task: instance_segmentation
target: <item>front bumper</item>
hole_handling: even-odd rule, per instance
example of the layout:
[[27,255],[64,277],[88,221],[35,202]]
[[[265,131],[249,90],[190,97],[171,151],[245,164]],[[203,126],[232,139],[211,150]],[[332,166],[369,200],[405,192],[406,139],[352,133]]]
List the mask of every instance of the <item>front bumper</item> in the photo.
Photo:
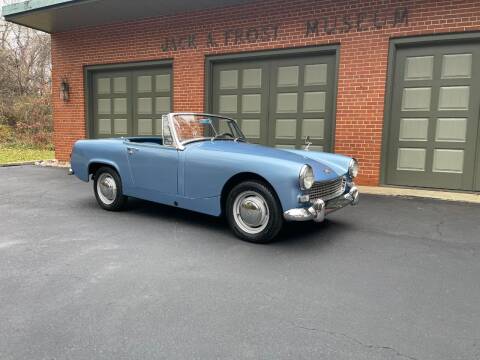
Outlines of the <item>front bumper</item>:
[[352,186],[349,191],[349,192],[326,202],[320,199],[315,200],[309,208],[296,208],[288,210],[284,212],[284,218],[289,221],[306,221],[313,220],[316,222],[322,222],[327,214],[342,208],[348,205],[357,205],[359,200],[359,193],[356,186]]

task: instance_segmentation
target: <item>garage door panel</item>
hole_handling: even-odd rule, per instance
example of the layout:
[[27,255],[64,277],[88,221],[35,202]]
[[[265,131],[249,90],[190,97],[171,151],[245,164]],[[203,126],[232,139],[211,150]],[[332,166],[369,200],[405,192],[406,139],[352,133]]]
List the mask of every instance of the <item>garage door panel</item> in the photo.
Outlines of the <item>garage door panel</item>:
[[387,163],[387,182],[391,184],[470,190],[474,190],[475,176],[478,167],[477,152],[480,99],[476,95],[480,90],[480,45],[460,44],[459,45],[437,46],[410,49],[406,48],[399,49],[395,60],[396,68],[393,80],[393,93],[391,113],[391,122]]
[[331,148],[332,114],[334,96],[333,92],[335,77],[335,55],[323,55],[321,56],[295,56],[290,58],[215,64],[213,71],[213,112],[220,113],[237,119],[241,128],[250,142],[273,146],[293,148],[303,148],[306,136],[310,136],[313,145],[311,149],[315,151]]
[[172,98],[171,93],[171,68],[161,67],[163,68],[155,68],[110,72],[99,72],[93,75],[93,127],[92,136],[96,138],[141,135],[161,135],[161,126],[158,122],[162,115],[171,111]]

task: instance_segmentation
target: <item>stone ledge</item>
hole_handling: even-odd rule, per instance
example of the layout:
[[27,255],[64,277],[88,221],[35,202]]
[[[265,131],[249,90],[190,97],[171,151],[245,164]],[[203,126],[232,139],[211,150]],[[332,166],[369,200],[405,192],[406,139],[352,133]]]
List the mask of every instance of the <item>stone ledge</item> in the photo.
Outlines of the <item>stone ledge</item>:
[[424,190],[425,189],[409,188],[385,187],[359,186],[360,194],[366,194],[390,196],[413,197],[426,198],[450,201],[474,203],[480,204],[480,193],[471,193],[448,191]]

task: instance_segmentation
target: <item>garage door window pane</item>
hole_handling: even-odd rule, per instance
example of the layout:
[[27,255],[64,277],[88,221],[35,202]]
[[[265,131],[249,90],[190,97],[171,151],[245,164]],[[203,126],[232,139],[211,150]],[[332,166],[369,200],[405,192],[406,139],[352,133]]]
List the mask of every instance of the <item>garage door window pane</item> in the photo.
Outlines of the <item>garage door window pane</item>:
[[311,151],[323,152],[324,151],[324,147],[323,146],[319,146],[311,145],[309,148],[310,152]]
[[152,76],[138,76],[137,81],[137,91],[140,92],[151,92],[152,90]]
[[242,87],[245,88],[260,88],[262,83],[262,69],[244,69],[243,72]]
[[304,84],[307,85],[325,85],[327,82],[327,64],[315,64],[311,65],[305,65]]
[[138,119],[138,134],[141,135],[152,135],[152,119]]
[[295,145],[285,145],[279,144],[274,146],[277,148],[284,149],[295,149]]
[[259,94],[251,94],[247,95],[243,95],[242,98],[242,113],[260,113],[261,109],[261,95]]
[[440,118],[437,120],[436,135],[436,141],[451,142],[466,142],[467,122],[467,118]]
[[277,94],[277,113],[296,113],[297,111],[297,93],[281,93]]
[[468,110],[469,100],[470,86],[454,86],[452,87],[440,87],[439,104],[439,110]]
[[436,149],[434,152],[433,168],[433,172],[463,173],[464,150],[440,149]]
[[223,71],[220,71],[220,89],[234,89],[238,88],[238,70],[227,70]]
[[100,94],[110,94],[111,90],[110,89],[110,78],[99,78],[97,81],[97,93]]
[[170,74],[165,74],[161,75],[156,75],[156,92],[170,92],[171,82]]
[[303,111],[306,112],[324,112],[325,110],[325,100],[326,95],[325,92],[305,92],[304,94],[304,98]]
[[431,88],[427,87],[425,88],[406,88],[403,90],[402,105],[402,111],[430,111],[431,92]]
[[400,130],[399,141],[428,141],[428,126],[429,118],[404,118],[400,120]]
[[277,83],[278,87],[293,86],[298,86],[299,68],[298,66],[290,66],[286,67],[279,67],[278,70],[278,79]]
[[117,77],[113,79],[113,85],[114,93],[126,93],[127,91],[127,78],[125,77]]
[[140,114],[151,114],[152,112],[152,99],[150,98],[139,98],[138,101],[138,106],[137,113]]
[[126,135],[127,133],[127,119],[114,119],[114,130],[115,134],[122,135]]
[[433,56],[424,56],[422,57],[410,57],[406,59],[405,68],[405,80],[423,80],[432,79],[433,71]]
[[306,138],[308,135],[312,139],[323,139],[324,137],[324,119],[305,119],[303,120],[302,129],[302,138]]
[[109,99],[98,99],[98,114],[110,114],[111,112],[111,100]]
[[235,95],[220,95],[219,98],[219,109],[220,113],[236,113],[237,111],[237,96]]
[[111,134],[111,120],[109,119],[99,119],[98,124],[99,124],[98,128],[99,134],[107,135]]
[[296,139],[296,119],[277,119],[276,124],[275,137],[279,139]]
[[260,136],[260,120],[258,119],[243,119],[241,127],[242,131],[247,138],[259,138]]
[[425,149],[409,148],[399,148],[398,152],[397,167],[398,170],[419,171],[425,171],[425,165],[426,151]]
[[455,54],[453,55],[444,55],[442,59],[442,79],[463,78],[471,78],[472,58],[472,54]]
[[125,98],[115,98],[114,101],[114,114],[126,114],[127,112],[127,99]]
[[170,97],[157,97],[156,100],[156,112],[157,114],[161,114],[170,112],[170,101],[171,103]]

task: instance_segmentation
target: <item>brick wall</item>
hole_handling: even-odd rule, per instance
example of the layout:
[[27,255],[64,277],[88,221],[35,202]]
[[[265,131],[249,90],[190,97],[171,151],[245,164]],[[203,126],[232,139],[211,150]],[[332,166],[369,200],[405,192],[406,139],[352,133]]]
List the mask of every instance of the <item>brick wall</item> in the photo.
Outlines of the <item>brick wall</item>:
[[[83,67],[87,65],[166,59],[174,59],[174,111],[204,111],[204,61],[206,55],[329,44],[340,44],[340,61],[336,116],[335,151],[357,157],[362,165],[359,183],[373,185],[379,184],[380,159],[389,38],[428,34],[480,30],[480,2],[476,0],[373,1],[263,0],[237,6],[214,9],[81,30],[52,34],[53,95],[56,155],[59,160],[67,160],[74,140],[86,137]],[[188,48],[188,40],[181,41],[185,49],[174,50],[170,40],[170,48],[166,49],[166,37],[175,37],[177,42],[192,33],[198,34],[195,49]],[[258,41],[246,42],[248,28],[272,28],[279,25],[275,36],[259,36]],[[68,78],[71,90],[71,100],[65,104],[59,97],[60,80],[64,76]],[[225,29],[243,29],[242,35],[231,32],[225,45],[224,34]],[[395,11],[405,7],[408,12],[408,25],[402,13],[398,13],[395,25]],[[306,36],[306,20],[318,21],[318,35],[315,30],[315,22],[310,22],[310,35]],[[214,35],[215,47],[211,47],[205,39],[210,31]],[[250,39],[255,38],[255,32],[250,32]]]

